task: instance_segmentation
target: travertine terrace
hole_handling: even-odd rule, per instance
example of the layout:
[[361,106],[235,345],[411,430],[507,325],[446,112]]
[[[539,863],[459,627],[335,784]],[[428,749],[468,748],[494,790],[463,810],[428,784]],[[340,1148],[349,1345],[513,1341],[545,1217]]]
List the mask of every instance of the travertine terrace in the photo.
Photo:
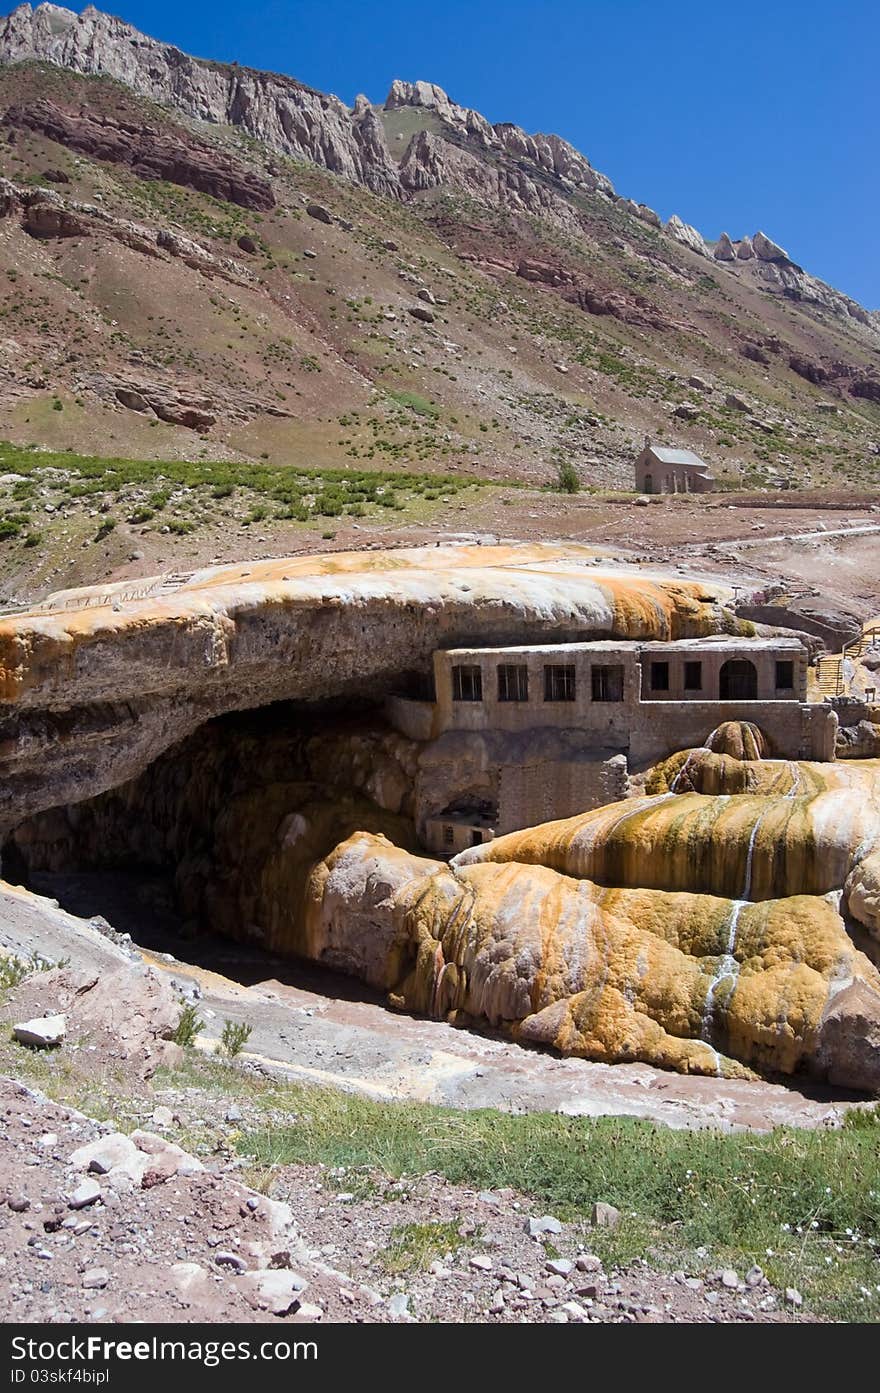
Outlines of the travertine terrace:
[[[150,864],[169,870],[184,914],[230,937],[357,975],[411,1010],[485,1025],[589,1059],[637,1061],[698,1073],[797,1072],[871,1091],[880,1085],[880,976],[863,951],[878,930],[876,850],[880,837],[876,761],[827,759],[772,758],[788,727],[774,725],[776,708],[836,724],[830,708],[804,703],[800,648],[790,635],[758,637],[726,608],[724,589],[667,575],[599,568],[585,547],[549,546],[446,547],[333,555],[210,568],[194,575],[62,594],[2,622],[3,768],[8,865],[25,873]],[[383,719],[383,699],[432,673],[443,650],[497,661],[498,651],[608,656],[635,640],[675,675],[680,655],[706,654],[706,689],[690,710],[674,686],[656,702],[666,724],[664,759],[632,777],[622,801],[485,842],[445,862],[419,856],[420,814],[439,775],[437,749],[394,731]],[[747,642],[755,642],[755,698],[729,703],[717,689],[724,660],[741,665]],[[516,724],[553,719],[521,702]],[[597,679],[594,695],[606,709],[606,684]],[[774,690],[782,664],[788,697]]]

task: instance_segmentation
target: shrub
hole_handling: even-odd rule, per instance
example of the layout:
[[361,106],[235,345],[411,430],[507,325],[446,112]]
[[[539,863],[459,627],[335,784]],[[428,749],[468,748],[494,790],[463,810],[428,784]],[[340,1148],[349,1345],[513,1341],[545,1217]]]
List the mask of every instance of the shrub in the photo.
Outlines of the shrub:
[[580,482],[578,474],[574,466],[569,460],[559,462],[557,469],[557,490],[564,493],[574,494],[580,491]]
[[204,1028],[204,1022],[199,1019],[194,1005],[187,1003],[183,1008],[172,1038],[174,1042],[183,1047],[189,1047],[194,1045],[196,1037]]
[[248,1024],[226,1020],[221,1036],[221,1048],[228,1058],[233,1058],[239,1054],[252,1033],[252,1027]]

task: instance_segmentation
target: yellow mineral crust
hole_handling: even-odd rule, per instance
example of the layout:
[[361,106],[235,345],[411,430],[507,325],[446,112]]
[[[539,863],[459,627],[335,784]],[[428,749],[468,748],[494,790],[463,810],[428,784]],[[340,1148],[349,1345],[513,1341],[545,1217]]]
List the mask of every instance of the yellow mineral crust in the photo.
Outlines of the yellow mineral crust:
[[747,793],[781,797],[812,797],[820,793],[840,788],[875,796],[880,795],[880,760],[832,762],[782,760],[754,757],[738,758],[726,753],[716,753],[705,746],[675,754],[653,766],[645,780],[645,791],[650,794],[694,792],[713,795]]
[[547,866],[562,873],[612,886],[703,892],[735,899],[762,900],[798,894],[819,895],[842,888],[856,865],[880,840],[880,802],[876,792],[838,788],[809,797],[777,797],[749,795],[662,794],[624,800],[581,815],[512,833],[458,855],[458,867],[485,860]]
[[[787,1073],[802,1069],[827,1074],[821,1027],[832,1003],[857,985],[862,1010],[866,1000],[880,1019],[880,975],[851,942],[836,908],[828,899],[804,895],[752,904],[702,894],[610,889],[537,865],[484,863],[450,866],[400,851],[382,837],[356,833],[316,868],[309,886],[307,955],[344,966],[387,988],[400,1006],[427,1014],[472,1019],[504,1030],[517,1039],[547,1045],[569,1054],[608,1062],[637,1060],[686,1072],[744,1075],[751,1069]],[[835,1080],[856,1087],[880,1088],[880,1055],[875,1042],[849,1038],[838,1014],[834,1028],[846,1035],[847,1049],[836,1062]]]
[[[158,674],[189,673],[199,677],[248,665],[273,655],[284,627],[296,633],[318,615],[323,623],[333,611],[359,614],[378,637],[395,615],[449,616],[452,624],[473,620],[480,632],[515,621],[591,632],[600,637],[675,639],[736,627],[736,621],[721,611],[726,589],[663,575],[602,571],[591,549],[575,545],[526,545],[437,547],[299,557],[204,568],[185,578],[159,576],[57,593],[30,610],[0,619],[0,702],[60,696],[75,700],[78,686],[92,693],[100,672],[115,667],[114,697],[119,700],[151,690]],[[261,652],[258,624],[262,613],[271,630],[268,653]],[[437,621],[437,647],[442,641],[442,624]],[[130,676],[130,692],[123,681],[126,665]]]

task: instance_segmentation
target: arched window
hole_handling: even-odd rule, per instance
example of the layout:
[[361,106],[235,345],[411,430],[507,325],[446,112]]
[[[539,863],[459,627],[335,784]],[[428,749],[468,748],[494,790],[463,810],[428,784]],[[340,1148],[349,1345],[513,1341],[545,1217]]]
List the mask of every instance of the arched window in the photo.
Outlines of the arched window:
[[720,700],[757,700],[757,672],[753,663],[747,659],[730,659],[723,664],[720,670],[719,687]]

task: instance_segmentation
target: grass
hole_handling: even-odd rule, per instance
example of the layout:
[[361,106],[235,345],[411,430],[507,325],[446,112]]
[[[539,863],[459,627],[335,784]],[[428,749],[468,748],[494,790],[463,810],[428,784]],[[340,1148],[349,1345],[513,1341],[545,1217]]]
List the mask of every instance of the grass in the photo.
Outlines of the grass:
[[[323,1165],[330,1182],[363,1196],[384,1193],[390,1182],[435,1173],[473,1189],[510,1187],[568,1223],[609,1268],[628,1266],[643,1258],[656,1268],[699,1273],[727,1265],[743,1273],[757,1263],[778,1288],[797,1287],[810,1314],[843,1321],[880,1321],[880,1110],[855,1111],[842,1129],[778,1130],[765,1134],[676,1131],[632,1118],[577,1119],[551,1114],[511,1115],[487,1110],[463,1112],[420,1103],[384,1103],[323,1088],[278,1082],[224,1059],[189,1050],[179,1068],[157,1070],[152,1089],[183,1092],[201,1117],[199,1096],[240,1101],[245,1116],[234,1138],[224,1123],[222,1133],[248,1161],[247,1182],[272,1194],[281,1164]],[[53,1097],[130,1130],[136,1119],[125,1081],[116,1075],[86,1078],[76,1057],[38,1054],[0,1038],[0,1069],[35,1083]],[[463,1238],[446,1224],[415,1223],[396,1228],[388,1252],[389,1271],[412,1271],[460,1245]],[[614,1230],[588,1228],[594,1200],[614,1203],[624,1216]],[[211,1134],[200,1128],[200,1151],[211,1145]]]
[[427,1270],[432,1261],[440,1259],[466,1245],[470,1240],[459,1233],[459,1223],[437,1221],[433,1222],[399,1224],[392,1228],[387,1245],[382,1255],[382,1261],[386,1271],[392,1275]]
[[[798,1131],[784,1128],[763,1135],[676,1131],[628,1118],[572,1119],[546,1114],[515,1116],[488,1111],[460,1112],[419,1104],[387,1104],[327,1091],[288,1086],[281,1089],[283,1107],[296,1112],[295,1126],[258,1130],[239,1139],[239,1149],[264,1166],[296,1162],[351,1167],[374,1167],[394,1177],[435,1172],[474,1188],[510,1186],[564,1219],[585,1221],[595,1199],[606,1200],[623,1210],[624,1220],[617,1230],[590,1235],[609,1261],[630,1262],[640,1255],[675,1266],[705,1249],[707,1265],[731,1264],[742,1272],[756,1262],[779,1287],[796,1286],[814,1312],[845,1320],[880,1319],[880,1121],[876,1112],[857,1115],[859,1122],[838,1130]],[[418,1242],[412,1235],[403,1246],[415,1251]]]

